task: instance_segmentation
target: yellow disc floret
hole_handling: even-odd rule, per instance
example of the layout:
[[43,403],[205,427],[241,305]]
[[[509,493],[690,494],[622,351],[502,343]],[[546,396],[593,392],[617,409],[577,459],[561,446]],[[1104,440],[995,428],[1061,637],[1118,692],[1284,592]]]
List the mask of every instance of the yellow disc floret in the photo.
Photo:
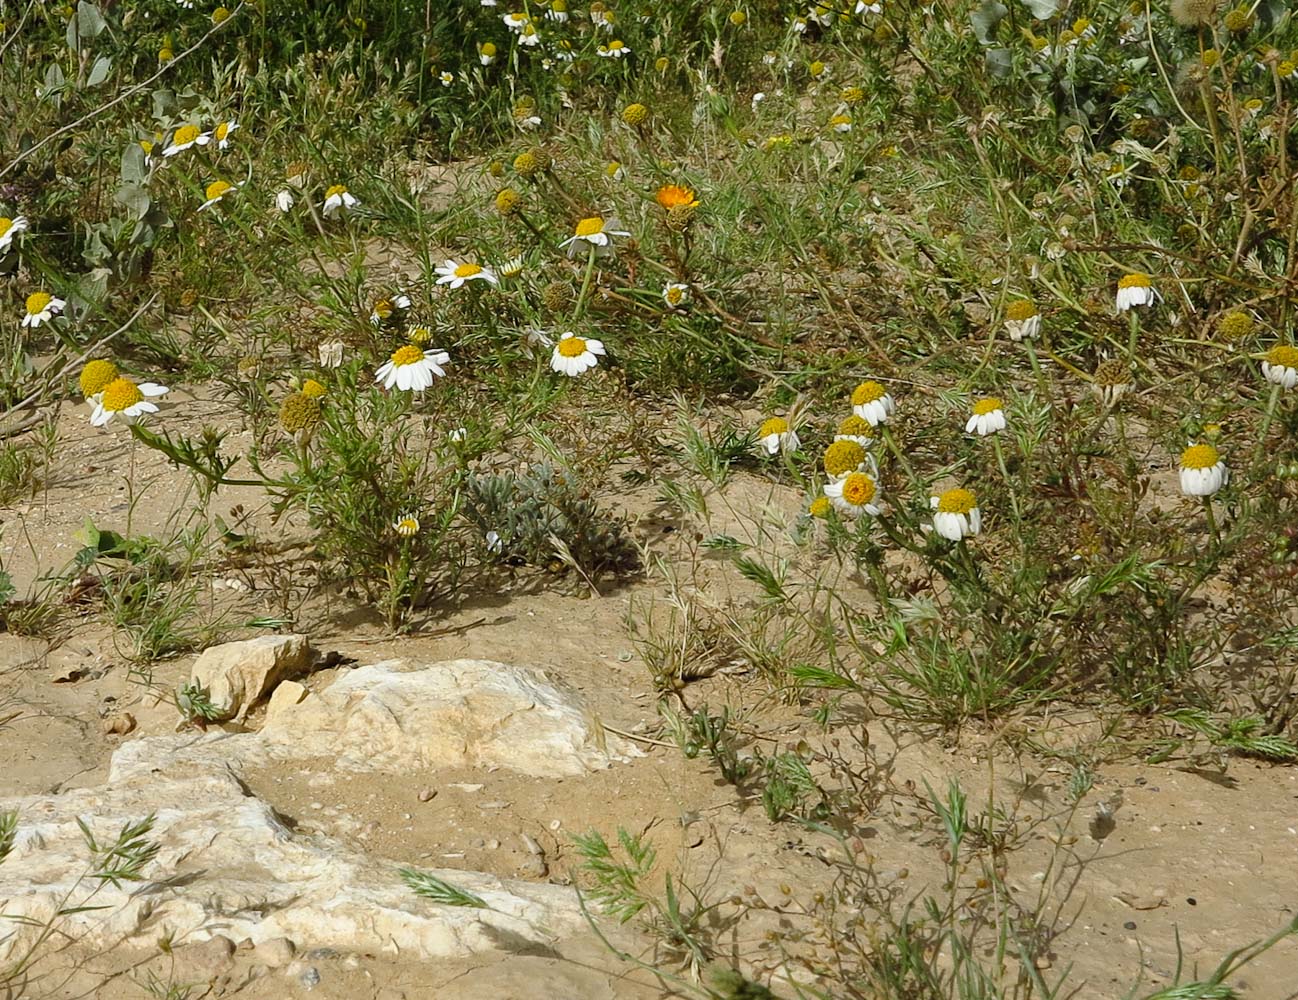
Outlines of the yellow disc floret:
[[1251,334],[1255,328],[1256,324],[1251,314],[1241,310],[1232,310],[1221,317],[1218,324],[1218,331],[1222,338],[1228,340],[1236,340]]
[[581,219],[577,224],[575,231],[576,237],[588,237],[603,232],[605,224],[605,220],[599,216],[593,216]]
[[973,415],[979,416],[988,414],[1004,408],[1001,399],[993,397],[988,397],[976,401],[973,406],[972,411]]
[[305,392],[299,391],[286,396],[281,405],[279,418],[282,428],[290,434],[313,430],[322,422],[322,407],[319,397],[308,396]]
[[621,117],[625,123],[634,127],[641,126],[648,120],[649,112],[646,106],[640,103],[632,103],[623,109]]
[[393,364],[398,367],[416,364],[424,359],[424,351],[418,346],[407,344],[399,348],[391,354],[390,359]]
[[335,197],[339,197],[348,193],[348,189],[343,185],[332,185],[327,189],[325,194],[326,200]]
[[874,437],[874,428],[865,419],[853,414],[842,421],[839,425],[837,431],[837,435],[852,437]]
[[787,433],[790,428],[786,419],[779,417],[774,417],[766,419],[758,430],[758,437],[763,439],[772,435],[781,435]]
[[854,406],[866,405],[881,399],[887,394],[885,387],[876,381],[868,380],[858,385],[852,394],[851,401]]
[[1219,455],[1216,449],[1210,445],[1204,444],[1198,444],[1188,448],[1182,453],[1180,463],[1182,468],[1196,470],[1211,469],[1219,463]]
[[698,201],[694,191],[687,187],[672,184],[660,187],[656,194],[656,199],[663,208],[669,211],[677,205],[697,205]]
[[1277,367],[1298,369],[1298,348],[1288,345],[1277,344],[1268,350],[1265,357],[1266,362],[1272,366]]
[[1118,281],[1118,289],[1134,288],[1150,288],[1152,283],[1148,274],[1140,272],[1135,272],[1124,276]]
[[207,201],[214,201],[218,200],[231,190],[233,189],[233,185],[222,180],[217,180],[208,185],[205,191],[205,196]]
[[118,378],[119,373],[115,364],[108,360],[98,359],[87,362],[79,376],[79,385],[84,397],[90,397],[102,391],[111,383]]
[[495,198],[495,207],[500,214],[506,216],[512,215],[519,211],[522,199],[518,192],[511,188],[505,188],[498,192]]
[[861,445],[854,441],[844,439],[833,442],[826,450],[823,457],[823,465],[827,474],[836,477],[857,470],[866,460],[866,451]]
[[827,516],[832,508],[829,499],[823,495],[814,499],[809,506],[808,512],[811,517],[823,518]]
[[483,269],[478,265],[470,263],[465,263],[457,266],[454,271],[455,276],[461,278],[469,278],[481,273]]
[[104,410],[112,412],[118,412],[126,410],[143,400],[143,395],[135,383],[124,377],[118,376],[103,389],[101,399],[101,405]]
[[939,499],[938,511],[944,513],[963,514],[968,515],[977,505],[976,497],[971,491],[961,488],[956,488],[944,492]]
[[28,315],[36,315],[45,311],[50,305],[53,300],[53,296],[49,293],[45,292],[36,292],[28,296],[25,304]]
[[303,383],[300,391],[305,396],[309,398],[316,399],[326,395],[326,390],[323,384],[316,380],[308,378]]
[[177,146],[195,142],[200,135],[200,131],[198,127],[191,124],[186,124],[177,129],[173,136],[173,144]]
[[586,343],[585,339],[574,336],[562,339],[558,342],[557,349],[560,355],[567,358],[572,358],[579,357],[586,352]]
[[861,506],[872,501],[876,492],[876,486],[874,481],[870,476],[860,472],[856,472],[848,476],[843,483],[842,497],[848,503],[854,506]]
[[1013,302],[1007,307],[1006,315],[1009,320],[1016,322],[1023,322],[1039,314],[1034,302],[1029,299],[1021,299]]

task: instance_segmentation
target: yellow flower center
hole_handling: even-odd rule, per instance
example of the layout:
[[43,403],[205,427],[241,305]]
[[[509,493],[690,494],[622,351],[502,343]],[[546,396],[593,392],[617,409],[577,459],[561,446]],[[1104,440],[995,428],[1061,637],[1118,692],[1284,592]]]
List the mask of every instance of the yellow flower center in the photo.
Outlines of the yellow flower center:
[[607,48],[611,52],[621,51],[624,47],[624,43],[621,41],[616,39],[609,42]]
[[939,499],[938,511],[943,513],[968,514],[977,506],[976,497],[972,492],[961,488],[956,488],[943,493]]
[[200,136],[200,131],[198,127],[194,125],[184,125],[177,129],[173,137],[173,144],[178,145],[183,145],[194,142]]
[[398,534],[404,537],[411,537],[419,531],[420,525],[418,519],[412,516],[407,516],[400,519],[395,525],[395,529]]
[[1031,300],[1023,299],[1011,303],[1007,308],[1006,315],[1009,320],[1017,322],[1023,322],[1039,314],[1037,308]]
[[559,354],[564,357],[569,358],[579,357],[586,352],[586,343],[585,339],[574,336],[561,339],[558,343],[557,348]]
[[1219,461],[1219,455],[1216,449],[1206,443],[1188,447],[1182,454],[1180,462],[1182,468],[1197,470],[1209,469],[1217,465]]
[[674,285],[667,288],[665,299],[671,304],[676,305],[680,304],[683,299],[684,293],[684,289],[678,286]]
[[454,271],[455,276],[461,278],[468,278],[481,273],[483,269],[478,265],[470,263],[465,263],[457,266]]
[[0,237],[6,234],[12,226],[12,219],[0,216]]
[[104,388],[101,399],[101,405],[105,411],[116,412],[124,411],[143,400],[143,395],[135,383],[124,377],[117,377]]
[[1072,29],[1077,35],[1081,35],[1087,31],[1090,28],[1091,24],[1090,20],[1085,18],[1079,18],[1072,24]]
[[845,501],[854,506],[861,506],[870,502],[875,497],[876,487],[873,479],[866,474],[857,472],[850,475],[844,480],[842,496]]
[[811,503],[808,512],[810,516],[815,517],[822,518],[827,516],[832,508],[829,499],[824,496],[816,497]]
[[26,300],[26,310],[29,315],[37,315],[44,312],[51,303],[54,297],[50,294],[45,292],[38,292],[30,295]]
[[417,326],[410,330],[408,334],[408,339],[414,344],[422,346],[426,345],[431,342],[431,332],[427,327]]
[[832,116],[829,123],[832,128],[840,125],[851,125],[851,120],[850,116],[843,114]]
[[840,440],[832,443],[826,450],[823,457],[823,464],[826,472],[832,476],[837,476],[854,471],[866,460],[866,454],[864,448],[856,442],[848,440]]
[[1151,287],[1151,280],[1148,274],[1138,272],[1126,275],[1119,280],[1118,285],[1118,289],[1134,288],[1147,288]]
[[788,432],[789,428],[788,422],[783,418],[777,417],[773,417],[766,420],[761,426],[759,430],[759,438],[765,438],[772,435],[780,435]]
[[326,389],[319,381],[312,379],[306,379],[303,383],[301,390],[302,395],[308,398],[319,398],[326,395]]
[[851,401],[854,406],[868,404],[882,399],[886,394],[886,389],[878,382],[872,380],[861,383],[852,393]]
[[372,310],[373,314],[383,320],[389,319],[394,311],[393,303],[387,299],[380,299],[375,302]]
[[418,363],[424,359],[424,353],[418,346],[406,344],[394,351],[391,356],[392,363],[396,366],[406,366]]
[[333,197],[340,196],[347,193],[347,188],[343,185],[333,185],[326,190],[326,200]]
[[208,185],[205,192],[206,200],[211,201],[218,200],[231,190],[234,186],[227,182],[221,180],[217,180]]
[[874,429],[865,419],[853,414],[841,422],[837,430],[837,434],[855,437],[874,437]]
[[1298,369],[1298,348],[1287,345],[1275,345],[1266,353],[1266,361],[1273,366]]
[[214,134],[215,139],[219,142],[225,140],[230,130],[230,122],[221,122],[216,128]]
[[146,156],[151,156],[154,148],[154,143],[148,140],[140,140],[139,145]]
[[231,13],[228,8],[222,6],[215,9],[211,16],[212,24],[219,24],[228,19]]
[[480,51],[482,55],[489,57],[493,57],[496,55],[497,49],[494,43],[488,42],[482,44]]
[[603,218],[598,216],[594,216],[581,219],[576,226],[575,235],[578,237],[587,237],[602,232],[604,228],[605,222]]
[[822,75],[825,70],[825,64],[820,61],[813,61],[810,65],[809,70],[811,77],[817,77]]
[[984,415],[1003,409],[1002,401],[998,398],[990,397],[976,401],[972,410],[973,415],[978,416]]
[[115,380],[118,376],[118,369],[113,362],[98,358],[87,363],[80,374],[79,385],[84,396],[88,397],[98,393]]

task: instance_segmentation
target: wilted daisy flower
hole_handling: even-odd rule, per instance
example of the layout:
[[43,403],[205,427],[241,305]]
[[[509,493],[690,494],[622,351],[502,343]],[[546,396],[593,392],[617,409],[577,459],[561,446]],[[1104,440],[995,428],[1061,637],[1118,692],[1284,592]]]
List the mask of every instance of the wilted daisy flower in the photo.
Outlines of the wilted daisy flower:
[[212,132],[212,137],[216,142],[219,150],[227,148],[229,144],[229,135],[239,128],[237,120],[224,120],[219,123]]
[[299,447],[305,447],[323,420],[323,409],[320,396],[308,395],[304,390],[288,394],[282,402],[279,415],[280,425],[289,434],[293,436]]
[[574,235],[561,243],[560,247],[570,247],[570,255],[576,252],[578,243],[583,241],[599,249],[609,248],[613,236],[630,236],[629,232],[613,228],[620,224],[615,217],[606,218],[599,216],[592,216],[580,220],[576,225]]
[[381,297],[375,300],[370,315],[370,320],[373,325],[378,326],[389,322],[410,308],[411,302],[410,298],[401,292],[391,297]]
[[766,420],[758,430],[758,445],[769,455],[774,455],[782,451],[794,451],[799,447],[800,443],[797,433],[791,427],[786,419],[779,417],[773,417]]
[[1180,484],[1182,492],[1188,496],[1205,497],[1215,494],[1226,484],[1229,478],[1229,472],[1215,448],[1208,444],[1197,444],[1186,449],[1182,454],[1180,460]]
[[1151,305],[1161,297],[1153,287],[1149,275],[1141,272],[1134,272],[1126,275],[1119,280],[1116,296],[1116,308],[1118,312],[1124,312],[1134,307]]
[[1219,335],[1225,340],[1230,341],[1241,339],[1251,334],[1256,327],[1256,321],[1251,314],[1243,310],[1235,309],[1226,313],[1219,319],[1217,327]]
[[487,551],[492,554],[499,554],[503,551],[504,545],[503,540],[499,532],[495,530],[489,530],[484,534],[484,539]]
[[874,442],[874,427],[866,420],[854,414],[844,419],[839,425],[835,437],[835,441],[849,441],[857,444],[864,448],[870,448]]
[[963,538],[981,533],[981,515],[973,492],[960,488],[945,491],[940,497],[931,497],[930,504],[935,512],[933,516],[933,529],[942,537],[952,541],[959,541]]
[[828,127],[832,130],[839,133],[849,133],[852,129],[852,120],[849,115],[840,113],[831,117],[828,123]]
[[669,282],[664,287],[662,293],[664,300],[669,307],[675,308],[684,305],[689,299],[689,286],[683,283],[675,282]]
[[119,372],[115,364],[111,361],[104,359],[97,359],[88,362],[83,368],[79,376],[79,386],[84,398],[93,403],[107,386],[119,377]]
[[868,2],[868,0],[857,0],[854,11],[858,15],[866,13],[878,14],[882,12],[882,4],[877,2]]
[[852,394],[851,399],[854,414],[865,420],[872,426],[876,426],[887,421],[895,410],[894,400],[883,386],[876,381],[869,380],[858,385]]
[[208,185],[205,191],[205,200],[198,211],[206,210],[219,202],[227,195],[238,189],[239,185],[226,182],[222,180],[217,180]]
[[102,389],[96,399],[90,422],[94,426],[103,426],[118,416],[130,425],[148,414],[158,412],[158,406],[149,399],[162,396],[170,390],[166,387],[150,382],[137,384],[120,375]]
[[620,181],[626,178],[626,170],[620,162],[616,161],[612,161],[605,165],[604,173],[610,180]]
[[600,0],[596,0],[596,2],[592,3],[589,10],[589,16],[593,24],[598,28],[606,30],[611,30],[615,20],[615,16],[611,10],[608,10]]
[[14,218],[0,217],[0,254],[8,253],[17,235],[28,230],[28,220],[21,215]]
[[551,369],[573,378],[598,365],[597,356],[605,355],[605,347],[600,340],[578,337],[568,331],[554,344],[551,359]]
[[66,302],[44,291],[34,293],[28,296],[25,302],[25,315],[21,322],[22,328],[30,327],[34,329],[45,323],[49,322],[65,308]]
[[860,471],[868,459],[864,446],[855,441],[847,439],[838,439],[829,445],[822,458],[822,463],[826,473],[833,479],[839,479],[851,472]]
[[597,53],[600,57],[621,59],[632,51],[621,40],[615,39],[611,39],[606,45],[602,44],[597,48]]
[[278,210],[282,213],[287,213],[294,205],[295,199],[291,191],[287,189],[283,189],[275,195],[275,203]]
[[202,146],[210,143],[211,135],[202,132],[196,125],[186,124],[177,128],[173,134],[171,143],[163,151],[163,156],[171,157],[196,145]]
[[519,33],[519,44],[525,47],[535,47],[541,44],[541,39],[534,25],[530,22],[523,27]]
[[344,212],[350,210],[359,204],[359,200],[351,194],[344,185],[333,185],[327,189],[325,199],[322,206],[323,215],[327,218],[334,218],[340,211]]
[[453,289],[457,289],[470,280],[483,280],[494,286],[499,284],[496,274],[492,270],[473,263],[460,263],[447,259],[443,265],[435,269],[438,276],[436,284],[440,285],[447,284]]
[[404,513],[393,524],[393,528],[396,533],[402,537],[411,537],[418,533],[420,529],[420,523],[417,517],[412,513]]
[[395,350],[388,360],[376,371],[376,379],[386,389],[396,388],[405,391],[423,391],[433,384],[434,378],[446,375],[441,366],[449,362],[449,356],[446,352],[433,349],[424,350],[410,343]]
[[1286,389],[1293,389],[1298,383],[1298,348],[1289,345],[1277,344],[1268,350],[1262,363],[1262,371],[1267,380]]
[[882,511],[874,502],[878,495],[877,483],[873,477],[863,472],[852,472],[841,479],[825,485],[824,494],[837,510],[852,517],[856,517],[863,513],[878,517]]
[[1109,359],[1100,363],[1093,374],[1093,387],[1106,407],[1113,407],[1131,386],[1132,381],[1130,368],[1124,363],[1116,359]]
[[494,62],[497,54],[497,49],[493,42],[485,42],[480,45],[478,51],[480,64],[484,66],[488,66]]
[[345,346],[341,340],[335,340],[320,343],[317,348],[317,357],[322,368],[333,369],[340,367],[342,363]]
[[1041,318],[1035,303],[1029,299],[1019,299],[1009,304],[1006,310],[1005,327],[1012,341],[1018,342],[1027,339],[1034,339],[1039,335]]
[[1002,402],[998,397],[988,397],[977,400],[973,405],[972,413],[966,424],[966,433],[984,436],[996,433],[1006,428],[1007,424]]
[[628,105],[622,110],[621,117],[624,123],[633,127],[639,127],[644,125],[648,121],[649,115],[648,109],[644,104],[636,102]]
[[521,255],[512,257],[506,261],[497,268],[497,272],[500,277],[509,278],[514,278],[520,275],[524,269],[524,258]]
[[569,19],[568,9],[566,0],[553,0],[545,16],[549,19],[559,23],[566,23]]

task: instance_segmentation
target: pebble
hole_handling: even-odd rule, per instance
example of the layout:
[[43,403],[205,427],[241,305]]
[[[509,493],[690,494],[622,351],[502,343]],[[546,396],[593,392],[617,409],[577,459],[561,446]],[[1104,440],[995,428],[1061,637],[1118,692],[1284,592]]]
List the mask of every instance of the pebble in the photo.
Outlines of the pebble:
[[229,968],[233,960],[235,945],[231,939],[223,935],[215,935],[209,940],[180,947],[173,952],[176,959],[178,974],[187,979],[193,977],[206,982],[214,979]]
[[276,937],[262,942],[255,947],[254,954],[257,960],[271,968],[278,968],[289,964],[293,959],[296,952],[296,947],[293,941],[284,937]]
[[319,971],[314,967],[309,967],[297,978],[305,991],[310,991],[321,982],[321,977]]
[[131,714],[126,712],[106,718],[103,722],[103,732],[107,735],[124,735],[129,733],[136,727],[136,720]]
[[510,804],[508,801],[500,800],[494,800],[489,802],[479,803],[479,809],[501,809],[508,808]]
[[562,821],[559,819],[555,819],[550,822],[549,827],[550,831],[558,831],[562,825]]
[[481,791],[485,785],[478,783],[453,782],[455,783],[450,783],[449,787],[455,788],[465,792],[471,793]]
[[425,788],[420,791],[417,797],[420,802],[429,802],[437,795],[436,791],[430,788]]

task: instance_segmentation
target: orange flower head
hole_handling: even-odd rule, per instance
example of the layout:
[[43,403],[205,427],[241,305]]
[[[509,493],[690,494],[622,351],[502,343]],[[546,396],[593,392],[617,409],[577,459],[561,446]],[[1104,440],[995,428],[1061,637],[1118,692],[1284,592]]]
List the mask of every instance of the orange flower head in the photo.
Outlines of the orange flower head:
[[674,207],[683,205],[691,207],[695,207],[699,204],[693,189],[677,185],[664,185],[658,189],[656,196],[657,201],[663,209],[669,211]]

